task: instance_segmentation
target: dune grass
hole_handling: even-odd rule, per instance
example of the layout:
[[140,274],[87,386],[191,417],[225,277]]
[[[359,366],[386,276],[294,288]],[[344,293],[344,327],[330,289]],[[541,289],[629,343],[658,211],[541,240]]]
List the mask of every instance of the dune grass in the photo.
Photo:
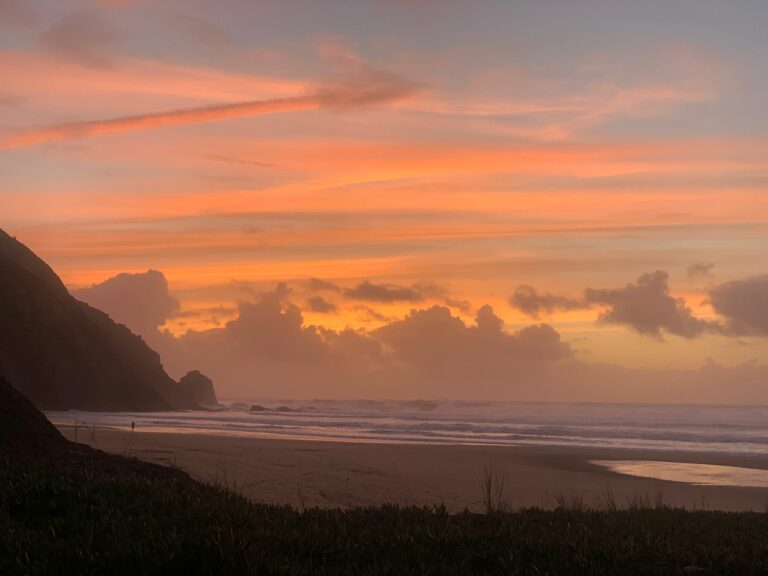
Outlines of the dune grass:
[[444,508],[386,507],[339,510],[302,509],[256,504],[224,488],[201,484],[186,478],[151,478],[140,475],[110,474],[84,467],[52,468],[42,464],[0,463],[0,574],[283,574],[287,575],[442,574],[470,575],[505,574],[768,574],[768,515],[761,513],[692,512],[660,506],[597,510],[584,507],[509,511],[493,509],[486,513],[449,514]]

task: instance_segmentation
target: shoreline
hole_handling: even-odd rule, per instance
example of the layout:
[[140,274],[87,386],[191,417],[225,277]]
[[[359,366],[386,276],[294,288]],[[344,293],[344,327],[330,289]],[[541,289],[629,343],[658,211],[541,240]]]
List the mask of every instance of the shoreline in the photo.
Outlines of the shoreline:
[[[632,460],[734,466],[768,471],[768,455],[754,455],[635,449],[532,445],[507,446],[439,444],[405,444],[230,436],[211,434],[137,431],[98,427],[78,430],[78,440],[101,450],[180,468],[199,480],[225,485],[256,501],[304,507],[338,508],[387,504],[429,506],[444,505],[452,512],[483,509],[481,482],[485,471],[491,468],[496,478],[504,482],[503,500],[510,508],[529,507],[553,508],[559,499],[604,507],[612,497],[621,508],[641,499],[655,503],[660,497],[665,504],[693,509],[741,511],[765,511],[768,504],[767,488],[700,485],[621,474],[591,461]],[[76,433],[73,425],[61,424],[57,427],[72,441]]]

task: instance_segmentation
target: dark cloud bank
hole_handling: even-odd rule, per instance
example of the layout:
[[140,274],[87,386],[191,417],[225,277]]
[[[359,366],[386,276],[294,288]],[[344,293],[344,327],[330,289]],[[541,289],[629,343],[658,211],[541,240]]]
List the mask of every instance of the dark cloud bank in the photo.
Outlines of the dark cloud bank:
[[720,330],[717,324],[696,318],[683,300],[671,296],[668,283],[669,276],[666,272],[657,271],[641,275],[635,283],[630,283],[621,288],[613,289],[594,289],[588,288],[585,292],[585,300],[587,304],[605,305],[604,309],[600,312],[599,321],[604,323],[626,325],[631,327],[640,334],[660,339],[663,332],[689,338],[693,338],[707,332]]
[[[707,334],[720,334],[730,336],[768,336],[768,275],[729,282],[711,288],[708,293],[709,303],[722,320],[709,320],[696,317],[683,299],[673,297],[670,292],[669,275],[663,270],[641,275],[636,281],[617,288],[587,288],[581,298],[574,298],[538,292],[532,287],[524,285],[519,287],[510,298],[509,304],[533,318],[559,310],[598,308],[598,322],[626,326],[640,334],[658,339],[667,334],[688,338],[694,338]],[[709,273],[713,265],[693,265],[697,270]]]
[[[446,307],[437,305],[413,310],[406,316],[367,333],[349,329],[338,331],[307,325],[286,284],[239,304],[237,318],[218,328],[174,337],[158,330],[162,316],[177,313],[177,306],[161,273],[152,270],[144,274],[123,274],[75,295],[101,308],[142,335],[161,355],[171,374],[185,373],[192,364],[213,377],[223,395],[264,395],[305,397],[390,398],[432,397],[527,400],[755,403],[768,401],[768,367],[750,364],[726,368],[710,362],[698,370],[645,370],[577,361],[557,330],[546,324],[535,324],[514,332],[505,331],[502,319],[487,305],[479,308],[473,322],[467,323]],[[583,302],[604,307],[599,321],[625,324],[653,338],[665,331],[689,338],[708,330],[708,324],[692,315],[682,302],[670,296],[666,273],[656,271],[618,289],[587,289]],[[768,336],[767,276],[722,285],[712,290],[712,305],[725,318],[719,330]],[[317,284],[316,288],[339,294],[343,289]],[[559,302],[555,296],[544,294],[545,302]],[[748,314],[741,302],[751,302]]]

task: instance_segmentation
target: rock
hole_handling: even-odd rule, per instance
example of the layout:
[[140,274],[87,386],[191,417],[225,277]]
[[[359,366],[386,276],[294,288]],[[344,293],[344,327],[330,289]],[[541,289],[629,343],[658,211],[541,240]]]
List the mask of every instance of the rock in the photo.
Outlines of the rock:
[[186,374],[178,383],[181,389],[181,395],[190,401],[205,406],[218,406],[218,401],[215,392],[212,380],[197,370],[193,370]]

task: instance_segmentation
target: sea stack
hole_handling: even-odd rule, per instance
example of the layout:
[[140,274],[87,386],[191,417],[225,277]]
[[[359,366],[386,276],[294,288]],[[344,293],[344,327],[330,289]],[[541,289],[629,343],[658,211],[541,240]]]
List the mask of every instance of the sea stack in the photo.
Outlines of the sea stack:
[[189,371],[179,382],[179,385],[183,396],[193,402],[205,406],[215,406],[219,404],[217,399],[212,380],[208,377],[197,370]]

